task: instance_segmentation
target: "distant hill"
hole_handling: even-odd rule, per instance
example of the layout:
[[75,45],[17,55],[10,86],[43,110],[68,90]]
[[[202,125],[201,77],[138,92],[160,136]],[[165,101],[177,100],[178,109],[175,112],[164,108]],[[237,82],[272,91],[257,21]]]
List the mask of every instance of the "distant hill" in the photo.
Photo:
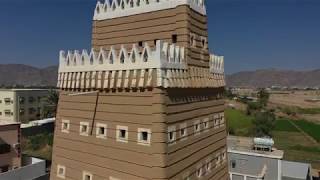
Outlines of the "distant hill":
[[[230,75],[226,75],[227,81],[227,85],[232,87],[236,86],[251,87],[269,87],[275,85],[293,87],[293,86],[300,87],[313,87],[320,86],[320,69],[315,70],[311,71],[295,71],[287,70],[265,69],[267,70],[246,71],[240,72]],[[20,64],[0,64],[0,86],[15,86],[17,85],[29,87],[31,86],[35,87],[48,86],[56,86],[57,76],[58,70],[58,66],[52,66],[44,68],[38,68],[26,65]]]
[[264,87],[276,86],[299,87],[320,87],[320,69],[309,71],[300,71],[284,70],[268,69],[264,69],[266,70],[246,71],[235,73],[231,75],[227,75],[227,86],[232,87]]
[[35,87],[36,86],[56,86],[56,84],[58,68],[57,66],[52,66],[45,68],[38,68],[26,65],[18,64],[0,64],[0,85],[3,86],[18,86],[16,85],[23,86],[31,86]]

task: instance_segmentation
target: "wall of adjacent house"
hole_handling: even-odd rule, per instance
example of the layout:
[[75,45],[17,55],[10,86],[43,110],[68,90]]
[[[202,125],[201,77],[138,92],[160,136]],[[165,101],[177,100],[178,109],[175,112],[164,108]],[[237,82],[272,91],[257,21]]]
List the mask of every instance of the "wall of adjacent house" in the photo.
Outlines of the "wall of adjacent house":
[[0,167],[9,166],[9,170],[14,169],[12,168],[17,168],[21,166],[21,150],[19,149],[15,149],[14,147],[15,145],[20,143],[20,124],[14,124],[10,125],[0,125],[0,135],[1,139],[9,145],[11,146],[10,153],[0,154]]

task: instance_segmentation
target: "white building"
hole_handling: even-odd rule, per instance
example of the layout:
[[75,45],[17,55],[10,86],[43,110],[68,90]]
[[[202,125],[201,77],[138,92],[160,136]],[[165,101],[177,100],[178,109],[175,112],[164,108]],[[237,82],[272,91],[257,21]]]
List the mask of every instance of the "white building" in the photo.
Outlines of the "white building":
[[268,146],[272,144],[266,139],[266,146],[264,146],[260,143],[257,145],[252,138],[243,137],[229,136],[227,140],[228,142],[228,150],[229,170],[230,180],[312,180],[311,172],[311,164],[285,161],[283,159],[284,152],[271,147],[271,145],[269,150]]
[[24,123],[28,122],[32,120],[40,119],[43,108],[45,104],[45,100],[48,95],[48,90],[40,89],[0,89],[0,121],[3,120],[15,122],[20,122]]

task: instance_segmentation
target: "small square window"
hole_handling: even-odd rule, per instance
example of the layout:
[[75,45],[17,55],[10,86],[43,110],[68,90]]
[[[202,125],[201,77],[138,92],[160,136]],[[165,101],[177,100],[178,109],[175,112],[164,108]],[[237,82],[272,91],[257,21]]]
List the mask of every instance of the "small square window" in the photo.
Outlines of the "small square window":
[[106,139],[107,137],[107,126],[106,124],[98,123],[96,125],[96,136],[97,138]]
[[142,128],[138,128],[138,144],[143,145],[148,145],[146,146],[150,145],[151,141],[151,130],[149,129]]
[[127,143],[128,141],[128,127],[126,126],[117,126],[117,141],[119,142],[123,142]]
[[203,126],[206,132],[209,130],[209,124],[210,126],[209,122],[209,118],[205,118],[203,121]]
[[91,173],[87,172],[83,172],[83,180],[93,180],[93,175]]
[[138,44],[139,47],[143,47],[143,42],[141,41],[139,41]]
[[89,136],[89,122],[80,122],[80,135],[85,136]]
[[200,120],[198,120],[194,122],[194,135],[199,135],[200,134],[201,128],[200,123],[201,125]]
[[172,126],[168,127],[168,140],[169,144],[174,144],[176,140],[176,127],[175,126]]
[[198,167],[196,172],[196,176],[199,178],[203,177],[202,176],[203,171],[202,166],[203,165],[199,166]]
[[65,179],[66,175],[65,177],[66,173],[66,167],[61,165],[57,165],[57,177],[64,179]]
[[65,133],[69,133],[70,125],[70,121],[68,120],[62,120],[61,129],[62,132]]
[[206,160],[206,171],[209,172],[211,171],[212,167],[212,161],[213,160],[210,159]]
[[184,124],[180,124],[180,139],[182,140],[186,140],[187,136],[187,123],[182,123]]

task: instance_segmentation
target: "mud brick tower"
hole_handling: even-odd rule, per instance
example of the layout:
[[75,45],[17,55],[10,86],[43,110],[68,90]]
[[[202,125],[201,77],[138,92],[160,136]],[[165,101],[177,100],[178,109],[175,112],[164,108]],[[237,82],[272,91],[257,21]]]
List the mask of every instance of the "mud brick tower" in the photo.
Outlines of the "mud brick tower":
[[61,91],[56,123],[51,180],[71,179],[70,180],[196,180],[224,180],[228,179],[226,152],[226,128],[224,118],[224,103],[222,96],[225,87],[223,57],[209,54],[206,9],[203,0],[107,0],[103,2],[98,2],[94,11],[92,37],[92,51],[60,51],[60,59],[58,85]]

